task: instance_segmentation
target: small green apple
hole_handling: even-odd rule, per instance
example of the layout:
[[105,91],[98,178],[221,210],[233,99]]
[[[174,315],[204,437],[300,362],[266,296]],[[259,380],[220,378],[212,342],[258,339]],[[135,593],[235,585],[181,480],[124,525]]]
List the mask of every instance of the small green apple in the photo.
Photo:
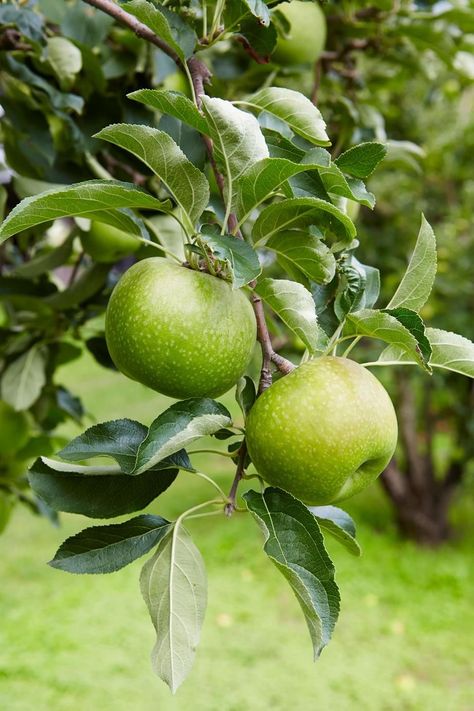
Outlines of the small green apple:
[[322,357],[307,362],[276,382],[258,398],[249,415],[247,422],[247,443],[249,453],[258,472],[268,483],[282,488],[309,505],[328,504],[354,495],[370,484],[384,469],[393,455],[397,440],[397,420],[390,397],[375,376],[364,367],[349,359],[334,357]]
[[185,94],[189,98],[191,98],[191,92],[189,83],[186,77],[183,72],[178,71],[170,74],[165,77],[162,83],[163,88],[170,91],[176,91]]
[[117,368],[127,376],[171,397],[184,398],[221,395],[233,386],[244,373],[252,355],[256,336],[256,321],[251,305],[241,290],[233,290],[230,284],[219,278],[175,264],[163,258],[158,257],[144,260],[134,265],[123,275],[113,291],[106,313],[106,338],[110,354]]
[[127,256],[136,252],[140,247],[141,243],[135,236],[110,225],[97,221],[92,221],[89,232],[83,232],[81,236],[81,240],[84,251],[92,257],[94,261],[101,263],[113,263]]
[[21,411],[16,411],[6,402],[0,400],[0,455],[6,455],[15,453],[24,446],[29,436],[29,425],[27,415]]
[[313,63],[319,58],[324,48],[326,40],[326,20],[323,12],[317,3],[303,2],[296,0],[278,5],[276,9],[283,14],[291,26],[288,38],[280,37],[273,55],[273,60],[282,65],[295,65]]

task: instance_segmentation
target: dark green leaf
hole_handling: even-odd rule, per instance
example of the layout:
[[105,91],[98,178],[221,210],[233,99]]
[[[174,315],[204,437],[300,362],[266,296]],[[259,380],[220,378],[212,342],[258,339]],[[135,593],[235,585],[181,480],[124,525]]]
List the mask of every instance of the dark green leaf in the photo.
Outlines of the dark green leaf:
[[103,526],[94,526],[86,529],[64,541],[49,564],[53,567],[68,572],[78,574],[102,574],[114,572],[124,567],[145,554],[154,547],[169,530],[171,523],[159,516],[144,514],[122,523]]
[[128,98],[132,99],[158,110],[162,114],[170,115],[196,129],[198,132],[206,134],[209,130],[206,120],[192,101],[182,94],[174,91],[145,89],[142,89],[128,94]]
[[191,27],[182,20],[180,16],[163,6],[158,7],[146,0],[132,0],[121,5],[123,9],[136,17],[141,22],[146,25],[172,48],[183,62],[192,54],[197,41],[197,37]]
[[34,278],[42,274],[49,272],[67,262],[72,252],[72,247],[73,239],[69,237],[57,248],[37,256],[19,266],[14,269],[13,273],[17,276],[29,278]]
[[387,149],[383,144],[376,142],[367,142],[352,147],[340,155],[335,161],[340,170],[357,178],[364,179],[370,176],[377,166],[383,159],[387,153]]
[[241,378],[237,384],[235,396],[236,400],[242,411],[245,418],[256,400],[256,391],[254,381],[248,376]]
[[287,579],[291,586],[303,611],[312,640],[315,659],[329,641],[339,614],[339,592],[334,579],[334,567],[326,551],[322,534],[315,518],[306,506],[289,494],[279,489],[270,487],[261,494],[251,490],[244,495],[248,507],[264,531],[265,539],[264,550],[272,561]]
[[[111,518],[141,510],[170,486],[176,478],[178,471],[177,467],[160,470],[152,469],[139,476],[133,477],[121,473],[118,466],[110,467],[87,467],[66,464],[45,458],[41,458],[36,460],[30,469],[28,478],[33,489],[49,506],[58,511],[81,514],[93,518]],[[173,466],[167,462],[168,467]]]
[[425,333],[425,326],[423,321],[419,315],[413,310],[406,308],[398,308],[396,309],[385,309],[384,311],[395,317],[417,340],[420,351],[425,361],[429,363],[432,353],[432,349],[429,341]]

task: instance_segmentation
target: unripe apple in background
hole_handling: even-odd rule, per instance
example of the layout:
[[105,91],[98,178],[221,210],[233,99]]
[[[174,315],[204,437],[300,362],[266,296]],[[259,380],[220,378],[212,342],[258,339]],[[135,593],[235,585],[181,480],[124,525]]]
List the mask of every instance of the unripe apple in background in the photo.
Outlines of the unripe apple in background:
[[29,427],[27,415],[21,411],[16,411],[6,402],[0,400],[0,455],[13,454],[22,448],[28,439],[29,435]]
[[138,238],[131,234],[110,225],[97,221],[91,221],[90,230],[81,234],[81,241],[84,251],[91,256],[93,260],[99,263],[112,263],[117,261],[136,252],[140,248],[141,244]]
[[287,38],[279,37],[272,59],[280,65],[296,65],[315,62],[320,56],[324,48],[326,40],[326,20],[323,12],[317,3],[294,1],[280,4],[275,8],[282,13],[291,25]]
[[163,89],[180,92],[184,94],[189,98],[191,98],[191,92],[189,83],[186,76],[183,72],[178,71],[167,75],[163,80],[162,85]]
[[375,376],[364,367],[349,359],[334,357],[324,357],[306,362],[276,382],[258,398],[247,419],[247,444],[249,453],[258,472],[268,483],[284,489],[308,505],[324,505],[350,497],[367,487],[384,469],[393,455],[397,440],[397,420],[390,397]]
[[122,277],[112,293],[106,313],[106,338],[111,357],[118,369],[126,375],[161,393],[177,398],[184,398],[221,395],[232,387],[244,373],[252,355],[256,337],[256,322],[252,307],[242,291],[233,289],[228,282],[205,273],[192,270],[159,257],[144,260],[132,266]]

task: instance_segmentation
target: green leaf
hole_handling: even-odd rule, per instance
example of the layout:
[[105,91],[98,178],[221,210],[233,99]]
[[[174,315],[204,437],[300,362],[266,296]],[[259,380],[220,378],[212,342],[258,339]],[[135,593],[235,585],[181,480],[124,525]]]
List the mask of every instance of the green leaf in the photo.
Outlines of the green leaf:
[[261,272],[261,268],[257,253],[248,243],[233,236],[216,234],[212,230],[207,231],[204,227],[200,235],[200,239],[208,245],[217,259],[225,261],[229,266],[231,270],[233,279],[233,288],[237,289],[257,278]]
[[141,160],[161,179],[173,198],[188,217],[189,226],[192,232],[195,223],[207,206],[209,199],[209,185],[204,174],[189,161],[181,150],[167,133],[150,127],[133,124],[113,124],[100,131],[94,136],[108,141],[130,152]]
[[177,55],[183,62],[192,55],[197,41],[196,35],[190,26],[175,13],[162,6],[158,7],[147,0],[132,0],[121,5],[122,9],[136,17],[141,22],[146,25],[159,37],[174,50]]
[[359,179],[364,179],[369,177],[386,155],[388,149],[383,144],[376,142],[367,142],[352,147],[340,155],[335,161],[340,170]]
[[164,115],[169,115],[181,121],[194,128],[201,133],[208,134],[209,130],[206,120],[191,100],[179,92],[163,90],[142,89],[128,94],[128,98],[154,108]]
[[252,234],[254,242],[259,244],[263,242],[274,234],[285,230],[305,227],[313,224],[323,232],[332,233],[346,244],[350,244],[356,234],[356,229],[350,218],[338,208],[330,203],[318,198],[308,197],[301,198],[291,198],[269,205],[261,212],[254,225]]
[[365,272],[358,269],[350,263],[341,265],[339,272],[339,277],[334,304],[334,312],[341,323],[348,313],[357,310],[361,308],[366,284]]
[[100,291],[104,285],[111,267],[109,264],[96,263],[87,268],[75,282],[69,287],[46,298],[44,302],[59,312],[74,308],[80,304],[88,300]]
[[[128,419],[121,419],[94,425],[70,442],[57,455],[67,461],[75,462],[102,456],[113,458],[118,464],[123,474],[134,474],[138,450],[141,444],[147,437],[149,428],[139,422]],[[192,466],[185,451],[177,451],[167,461],[166,466],[192,470]],[[162,461],[160,468],[165,468]]]
[[[426,334],[432,349],[432,354],[429,363],[430,367],[453,371],[474,379],[474,343],[458,334],[438,329],[426,328]],[[394,346],[390,346],[383,351],[377,362],[381,364],[387,363],[402,364],[416,364],[409,354]]]
[[353,178],[346,178],[335,163],[331,163],[329,167],[319,168],[319,174],[327,192],[356,201],[372,209],[375,204],[375,196],[367,190],[364,184],[361,180]]
[[248,168],[262,159],[268,157],[268,149],[259,125],[255,117],[248,113],[238,109],[229,102],[218,98],[202,97],[202,103],[209,127],[209,134],[213,141],[214,157],[218,167],[226,179],[225,191],[228,207],[231,202],[236,189],[236,183]]
[[139,476],[132,477],[121,472],[118,466],[106,467],[72,465],[43,457],[36,460],[30,469],[28,477],[32,489],[54,510],[80,514],[93,518],[111,518],[141,510],[170,486],[174,481],[178,472],[178,468],[170,468],[171,464],[167,463],[168,468],[162,470],[152,469]]
[[286,280],[265,278],[258,282],[255,291],[273,310],[281,319],[305,344],[311,352],[319,351],[320,343],[319,328],[317,322],[314,302],[310,292],[302,285],[293,281]]
[[356,335],[362,335],[381,340],[393,345],[398,346],[400,350],[410,355],[414,361],[423,367],[427,368],[419,347],[417,340],[404,325],[393,316],[388,313],[376,310],[364,309],[347,315],[347,320],[355,327]]
[[263,27],[268,27],[270,23],[270,14],[268,8],[266,4],[263,0],[242,0],[242,3],[247,7],[251,14],[259,20],[259,25]]
[[49,564],[53,567],[68,572],[78,574],[104,574],[114,572],[124,567],[145,554],[153,548],[170,529],[170,522],[158,516],[144,514],[119,524],[89,527],[64,541]]
[[256,391],[254,381],[248,376],[244,376],[237,382],[235,397],[236,397],[236,401],[242,411],[245,418],[256,400]]
[[[106,218],[107,211],[120,208],[127,208],[146,209],[169,212],[169,206],[132,184],[117,181],[99,180],[92,180],[59,189],[54,189],[26,198],[15,207],[0,227],[0,242],[13,235],[31,227],[63,217],[76,216],[88,217],[93,216],[100,217],[101,221],[110,222]],[[136,226],[132,233],[138,234]],[[120,227],[120,221],[115,226]]]
[[242,174],[235,187],[235,193],[233,201],[233,208],[241,223],[245,221],[253,210],[272,195],[286,180],[299,173],[303,173],[312,168],[317,168],[318,164],[309,165],[306,163],[302,164],[293,162],[284,158],[264,158],[253,165]]
[[293,131],[315,145],[324,146],[331,145],[326,132],[326,125],[320,112],[310,100],[299,92],[285,88],[269,87],[263,89],[250,97],[243,103],[259,112],[264,111],[273,115],[286,122]]
[[365,281],[365,287],[360,302],[360,308],[372,308],[378,299],[380,291],[380,272],[378,269],[360,262],[352,254],[350,264],[352,266],[363,274]]
[[73,237],[68,237],[61,245],[54,249],[38,255],[18,266],[11,272],[16,276],[28,278],[34,278],[53,270],[67,262],[72,252],[73,241]]
[[47,39],[46,47],[46,58],[58,79],[60,85],[63,90],[69,90],[72,86],[75,80],[76,75],[81,71],[82,65],[82,54],[78,47],[65,37],[54,36]]
[[421,353],[424,359],[427,363],[429,362],[432,354],[432,349],[429,341],[426,335],[424,322],[416,312],[406,308],[399,308],[395,309],[386,309],[383,311],[390,314],[393,316],[408,329],[416,339]]
[[267,242],[265,246],[293,264],[310,279],[319,284],[329,283],[335,275],[336,263],[334,256],[328,247],[320,239],[309,232],[304,232],[295,230],[280,232],[273,235]]
[[436,253],[436,242],[434,232],[422,214],[422,221],[415,248],[407,269],[394,295],[388,305],[388,309],[403,307],[418,311],[426,302],[431,292],[435,277],[437,264]]
[[171,455],[176,453],[198,438],[209,435],[231,424],[231,416],[225,407],[219,403],[209,398],[196,398],[177,402],[160,415],[151,425],[147,435],[139,447],[135,467],[132,474],[140,474]]
[[159,543],[155,555],[144,565],[140,578],[141,591],[156,631],[157,638],[152,654],[152,664],[157,675],[167,683],[173,693],[177,690],[188,674],[193,664],[207,605],[207,579],[203,559],[186,530],[175,525],[172,532],[168,533]]
[[272,487],[267,489],[261,494],[251,490],[244,495],[248,508],[262,528],[265,536],[264,550],[272,561],[289,582],[300,604],[308,626],[316,659],[329,641],[339,614],[339,592],[334,579],[334,567],[326,551],[322,534],[315,518],[301,502],[282,490]]
[[42,349],[34,345],[31,349],[9,364],[3,374],[1,384],[1,395],[2,399],[10,404],[17,411],[27,409],[37,400],[46,381],[46,375],[45,371],[46,365],[44,354]]
[[320,506],[318,507],[308,507],[317,520],[320,527],[325,532],[332,536],[337,540],[352,554],[356,556],[361,556],[361,550],[359,545],[355,538],[355,526],[353,521],[349,514],[335,506]]

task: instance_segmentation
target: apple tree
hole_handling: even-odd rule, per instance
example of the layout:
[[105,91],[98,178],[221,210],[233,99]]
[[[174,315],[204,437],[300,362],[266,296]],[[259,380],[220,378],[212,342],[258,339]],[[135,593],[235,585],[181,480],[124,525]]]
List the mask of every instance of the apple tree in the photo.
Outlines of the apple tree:
[[[21,489],[7,470],[0,480],[2,496],[23,499],[51,514],[71,511],[97,520],[137,514],[121,522],[88,527],[62,543],[50,565],[69,573],[111,573],[152,551],[141,573],[141,589],[157,635],[152,657],[155,672],[175,691],[190,671],[205,614],[207,582],[204,562],[185,524],[196,517],[248,515],[264,533],[264,551],[292,587],[307,623],[316,658],[328,643],[339,615],[339,594],[324,537],[333,536],[352,553],[359,554],[354,525],[347,513],[333,505],[365,488],[388,466],[396,446],[398,420],[387,392],[370,369],[412,364],[428,377],[439,367],[474,377],[474,344],[459,334],[426,326],[420,314],[430,295],[436,272],[435,234],[423,216],[418,234],[412,230],[412,254],[406,271],[390,294],[380,297],[380,271],[362,261],[353,205],[374,209],[375,196],[365,184],[387,153],[386,141],[363,128],[377,125],[376,110],[356,119],[351,101],[336,90],[325,121],[318,99],[326,69],[329,83],[356,82],[355,53],[387,46],[386,61],[396,63],[397,51],[421,52],[420,30],[428,26],[424,12],[385,2],[328,4],[328,47],[311,74],[311,99],[296,88],[306,56],[286,55],[298,17],[279,2],[184,3],[96,0],[61,5],[44,0],[24,7],[11,2],[1,6],[3,136],[8,178],[3,193],[7,215],[0,228],[4,257],[1,282],[5,305],[1,392],[7,417],[17,417],[35,433],[25,459],[34,458],[27,475],[33,494]],[[82,342],[103,364],[178,400],[147,425],[110,413],[110,419],[55,447],[54,427],[65,416],[82,417],[80,401],[55,382],[56,366],[80,355]],[[211,492],[173,521],[143,511],[172,485],[177,476],[198,477]],[[215,450],[235,468],[227,490],[193,464],[193,443],[205,436],[226,443],[227,451]],[[237,422],[216,398],[233,386],[243,415]],[[361,363],[353,358],[362,342],[371,344],[371,358]],[[315,33],[325,37],[324,16],[317,5]],[[293,345],[285,356],[277,346],[279,339]],[[58,245],[50,228],[52,221],[61,228]],[[258,374],[251,363],[256,345],[259,353]],[[240,501],[238,488],[252,480]],[[440,19],[450,28],[457,16]],[[288,356],[301,349],[298,364]]]

